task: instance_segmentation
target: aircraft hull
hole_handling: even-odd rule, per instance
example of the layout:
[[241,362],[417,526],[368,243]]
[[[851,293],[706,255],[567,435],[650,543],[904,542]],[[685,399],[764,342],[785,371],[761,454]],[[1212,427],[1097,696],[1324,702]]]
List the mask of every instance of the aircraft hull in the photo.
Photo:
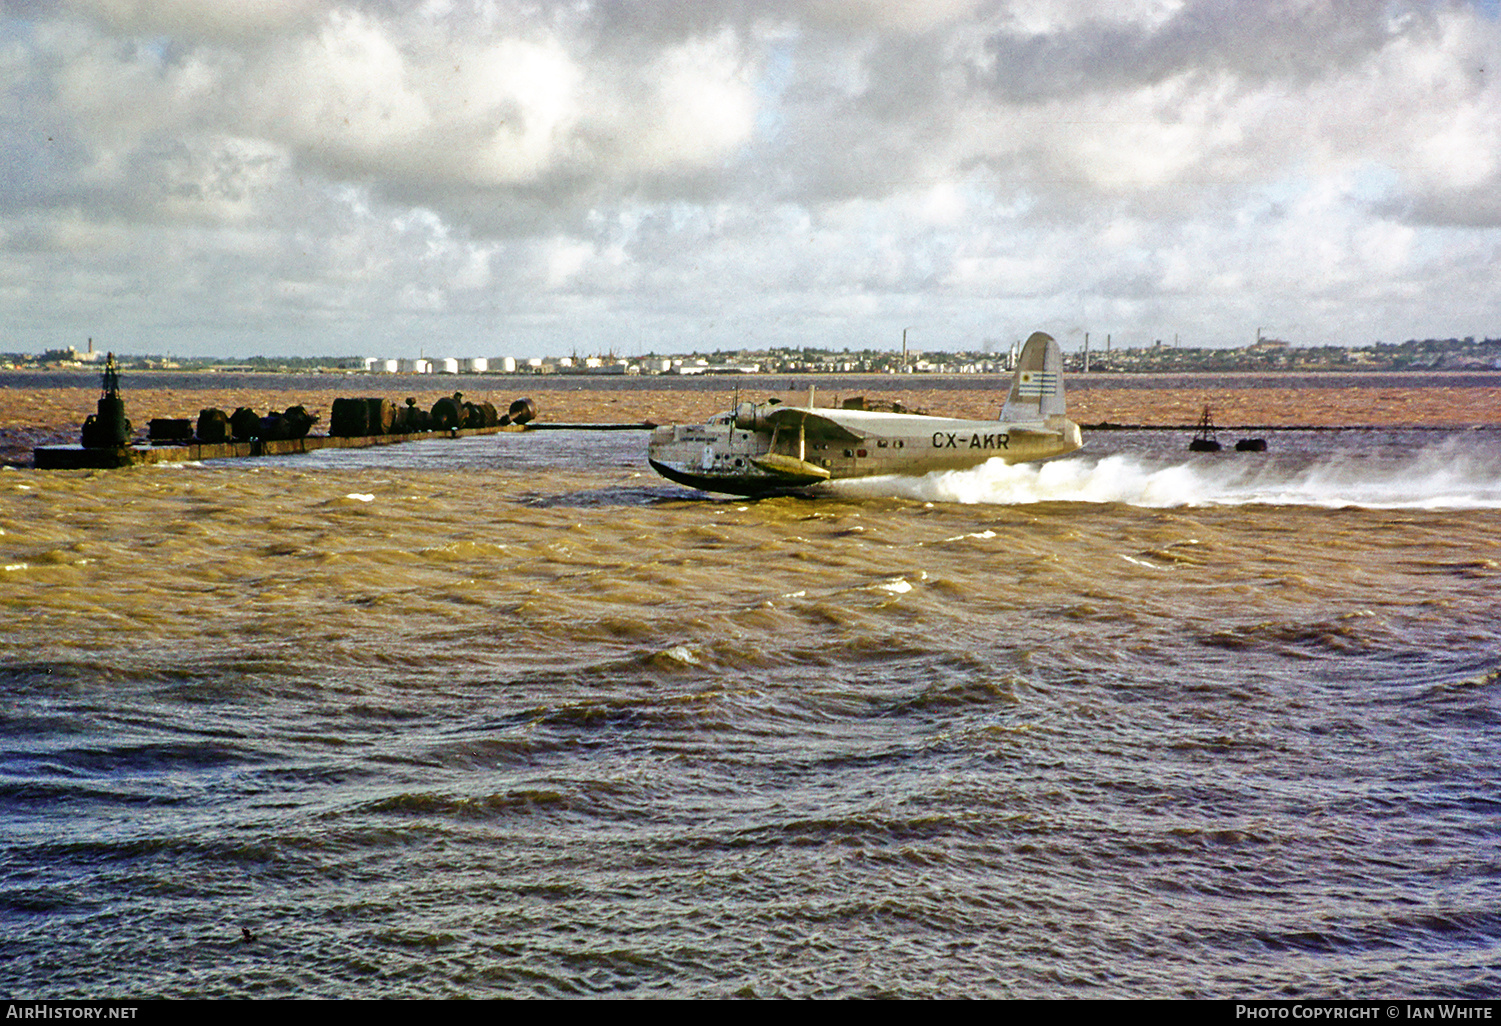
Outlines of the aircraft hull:
[[649,465],[661,476],[675,483],[708,492],[751,497],[793,490],[807,485],[770,478],[695,473],[649,458]]

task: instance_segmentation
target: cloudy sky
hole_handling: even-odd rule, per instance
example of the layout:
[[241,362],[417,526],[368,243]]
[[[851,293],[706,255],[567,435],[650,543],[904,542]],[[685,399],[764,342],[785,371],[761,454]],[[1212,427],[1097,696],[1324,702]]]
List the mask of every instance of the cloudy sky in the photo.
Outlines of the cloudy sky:
[[475,356],[671,352],[785,345],[898,348],[905,328],[914,350],[1000,347],[1041,327],[1072,349],[1103,344],[1247,345],[1258,331],[1305,345],[1501,334],[1501,28],[1497,1],[1335,0],[635,0],[0,0],[0,352],[71,346],[185,355]]

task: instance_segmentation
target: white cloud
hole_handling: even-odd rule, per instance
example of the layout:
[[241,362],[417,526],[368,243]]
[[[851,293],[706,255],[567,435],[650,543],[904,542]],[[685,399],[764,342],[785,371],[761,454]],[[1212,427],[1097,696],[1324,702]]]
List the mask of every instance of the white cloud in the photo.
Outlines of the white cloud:
[[590,243],[560,238],[551,243],[547,259],[547,283],[549,288],[558,288],[576,276],[597,255],[595,247]]
[[191,39],[242,40],[286,30],[313,20],[324,5],[315,0],[142,0],[73,0],[68,6],[97,18],[113,29],[129,34],[159,34]]
[[977,0],[925,0],[919,3],[908,0],[806,0],[801,4],[790,4],[788,13],[801,12],[816,27],[846,31],[878,31],[921,32],[946,25],[974,15],[983,5]]
[[756,98],[734,34],[726,30],[714,38],[695,38],[660,55],[644,77],[656,85],[658,118],[647,130],[645,149],[651,160],[666,165],[704,163],[722,159],[748,140],[754,127]]
[[1496,332],[1497,299],[1483,286],[1501,234],[1501,30],[1473,7],[1371,0],[1283,0],[1253,9],[1232,0],[1137,0],[1105,7],[1084,1],[712,0],[686,5],[440,0],[413,7],[376,0],[264,0],[236,5],[200,0],[83,0],[27,8],[0,26],[0,313],[48,345],[41,309],[78,322],[117,317],[142,340],[161,337],[160,308],[200,319],[192,344],[228,346],[246,338],[299,352],[326,342],[493,332],[542,349],[631,334],[648,346],[676,339],[886,338],[913,324],[953,345],[1029,330],[1037,318],[1060,318],[1069,330],[1240,343],[1265,309],[1316,341]]

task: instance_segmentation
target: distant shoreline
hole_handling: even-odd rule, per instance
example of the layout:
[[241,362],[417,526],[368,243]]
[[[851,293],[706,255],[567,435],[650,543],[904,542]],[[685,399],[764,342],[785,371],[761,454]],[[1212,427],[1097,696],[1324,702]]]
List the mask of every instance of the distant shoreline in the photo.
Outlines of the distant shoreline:
[[[493,391],[511,389],[545,391],[755,391],[778,392],[815,387],[820,390],[917,391],[975,391],[1009,387],[1010,374],[899,374],[859,373],[817,374],[707,374],[689,375],[553,374],[376,374],[364,372],[157,370],[122,370],[122,388],[176,388],[205,390],[282,388],[294,386],[313,391],[339,391],[343,394],[377,394],[405,389],[450,393],[455,390]],[[1275,389],[1321,387],[1388,388],[1425,388],[1434,387],[1501,388],[1501,370],[1410,370],[1404,371],[1292,370],[1282,371],[1068,372],[1065,382],[1071,391],[1215,386],[1232,389]],[[0,389],[96,387],[101,374],[95,369],[0,371]]]
[[[997,417],[1010,377],[959,375],[743,375],[707,377],[633,377],[530,375],[221,374],[212,372],[129,372],[120,379],[127,415],[140,433],[152,418],[197,418],[200,409],[250,407],[260,414],[302,404],[318,418],[312,433],[325,433],[334,398],[380,396],[402,405],[409,396],[425,408],[458,390],[475,402],[487,400],[502,408],[521,395],[535,400],[540,422],[571,424],[644,424],[699,423],[740,399],[805,403],[812,385],[819,405],[834,406],[860,395],[898,396],[909,410],[984,421]],[[1082,425],[1180,430],[1196,423],[1207,404],[1217,427],[1227,430],[1501,427],[1501,372],[1413,372],[1358,374],[1338,372],[1317,374],[1071,375],[1067,378],[1069,416]],[[100,385],[94,373],[0,372],[0,464],[29,466],[33,448],[77,442],[84,418],[95,411]]]

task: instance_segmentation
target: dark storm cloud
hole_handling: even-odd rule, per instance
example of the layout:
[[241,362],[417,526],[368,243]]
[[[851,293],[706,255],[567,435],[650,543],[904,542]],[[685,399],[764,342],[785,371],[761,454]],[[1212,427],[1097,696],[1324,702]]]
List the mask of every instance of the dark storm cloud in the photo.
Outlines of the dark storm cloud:
[[1430,20],[1422,7],[1396,14],[1401,9],[1386,0],[1343,0],[1331,3],[1290,0],[1250,4],[1240,0],[1190,0],[1160,24],[1124,24],[1091,20],[1047,33],[998,32],[985,40],[986,67],[975,71],[975,79],[1006,101],[1026,102],[1151,85],[1180,74],[1226,72],[1249,84],[1277,81],[1292,87],[1334,74],[1363,62],[1387,45],[1395,34],[1424,30]]

